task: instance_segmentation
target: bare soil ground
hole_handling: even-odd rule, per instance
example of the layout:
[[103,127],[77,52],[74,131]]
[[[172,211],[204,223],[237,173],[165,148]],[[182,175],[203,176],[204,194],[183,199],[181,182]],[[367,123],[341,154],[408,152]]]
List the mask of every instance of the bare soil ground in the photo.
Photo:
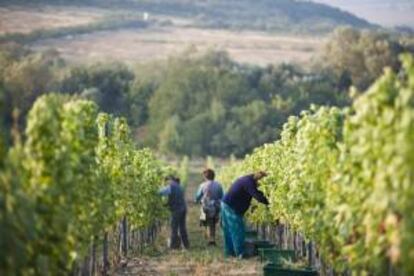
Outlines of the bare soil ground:
[[103,9],[69,6],[59,6],[35,5],[26,7],[10,5],[12,6],[0,6],[0,34],[9,33],[27,33],[36,30],[43,29],[47,29],[80,25],[84,25],[99,20],[109,12]]
[[94,62],[108,60],[138,63],[146,62],[156,59],[164,59],[181,53],[190,47],[195,47],[202,52],[208,49],[226,50],[235,61],[260,65],[266,65],[270,63],[276,64],[284,62],[302,63],[308,63],[321,48],[324,42],[324,38],[299,37],[292,36],[276,35],[259,32],[237,32],[225,30],[209,30],[178,26],[171,27],[155,27],[139,30],[126,30],[95,33],[62,39],[52,39],[41,41],[31,46],[36,50],[44,50],[50,48],[55,48],[67,59],[76,63],[88,61]]
[[209,247],[206,242],[204,228],[199,227],[199,206],[192,203],[194,194],[201,179],[194,171],[190,176],[190,180],[186,192],[189,209],[187,221],[188,231],[191,245],[191,249],[187,251],[172,251],[167,248],[167,240],[169,228],[167,224],[159,236],[155,245],[148,251],[146,255],[136,256],[132,256],[128,261],[125,267],[119,268],[115,271],[115,275],[121,276],[126,275],[147,275],[151,276],[160,275],[191,275],[200,276],[215,275],[219,276],[230,275],[237,275],[252,276],[261,275],[261,271],[262,267],[256,257],[248,260],[240,260],[233,258],[225,259],[223,256],[221,229],[218,229],[218,247]]

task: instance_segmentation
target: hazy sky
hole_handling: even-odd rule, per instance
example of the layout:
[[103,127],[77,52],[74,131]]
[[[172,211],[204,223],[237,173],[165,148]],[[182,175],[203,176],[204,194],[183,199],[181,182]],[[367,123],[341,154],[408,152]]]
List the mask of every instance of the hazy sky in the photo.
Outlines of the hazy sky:
[[385,26],[406,25],[410,26],[414,28],[414,0],[312,0],[315,2],[319,2],[339,7],[342,9],[349,11],[374,23],[377,23]]

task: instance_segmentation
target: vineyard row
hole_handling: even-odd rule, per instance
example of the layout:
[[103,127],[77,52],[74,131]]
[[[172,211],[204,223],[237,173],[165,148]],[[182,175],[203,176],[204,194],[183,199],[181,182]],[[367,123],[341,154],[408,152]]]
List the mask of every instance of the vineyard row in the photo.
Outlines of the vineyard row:
[[414,90],[414,65],[412,56],[404,56],[404,68],[398,75],[388,70],[369,90],[356,97],[351,107],[344,108],[330,107],[314,107],[297,117],[291,117],[285,125],[280,140],[260,147],[241,162],[232,164],[221,172],[221,182],[230,184],[237,176],[259,170],[265,170],[270,174],[262,182],[260,187],[270,199],[270,208],[259,206],[248,216],[251,222],[257,224],[279,222],[304,235],[307,239],[316,243],[316,248],[322,259],[334,267],[336,271],[353,271],[367,275],[387,275],[391,270],[401,275],[414,275]]
[[[24,140],[16,138],[15,145],[4,159],[0,171],[0,275],[65,275],[78,270],[79,263],[87,256],[96,254],[96,246],[103,243],[104,267],[108,267],[108,237],[126,240],[120,243],[125,251],[128,237],[130,244],[153,239],[154,230],[145,233],[146,229],[153,229],[165,214],[163,207],[155,208],[160,200],[157,193],[167,170],[149,150],[136,148],[131,138],[129,128],[125,120],[101,113],[93,102],[51,94],[38,99],[29,113]],[[130,236],[121,235],[130,229]]]

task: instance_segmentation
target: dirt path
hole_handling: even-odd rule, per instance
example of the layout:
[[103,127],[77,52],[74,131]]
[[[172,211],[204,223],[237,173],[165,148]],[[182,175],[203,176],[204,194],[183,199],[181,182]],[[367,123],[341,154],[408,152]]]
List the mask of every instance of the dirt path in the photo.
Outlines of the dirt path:
[[221,230],[218,239],[218,247],[208,247],[206,241],[204,234],[204,228],[199,227],[199,206],[192,203],[194,193],[201,178],[192,173],[186,193],[189,210],[188,213],[187,224],[191,245],[191,249],[187,251],[172,251],[167,248],[168,226],[164,227],[153,248],[148,249],[145,255],[141,256],[131,257],[125,267],[117,269],[115,275],[199,275],[261,275],[261,266],[256,258],[248,260],[228,259],[224,259],[222,251],[222,243]]

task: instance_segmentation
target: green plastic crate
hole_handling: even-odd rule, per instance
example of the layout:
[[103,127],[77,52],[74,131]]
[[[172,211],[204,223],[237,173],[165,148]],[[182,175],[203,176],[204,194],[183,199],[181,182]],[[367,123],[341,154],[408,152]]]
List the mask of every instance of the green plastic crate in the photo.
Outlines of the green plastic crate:
[[274,248],[274,245],[269,243],[269,241],[261,240],[248,240],[247,238],[244,245],[245,249],[245,255],[249,257],[256,256],[257,256],[260,248]]
[[245,238],[248,239],[257,239],[258,234],[257,231],[253,230],[246,230],[245,233]]
[[271,249],[275,247],[275,245],[270,243],[269,241],[263,240],[256,240],[255,242],[254,240],[255,251],[255,255],[257,255],[259,254],[259,250],[264,249]]
[[256,248],[257,249],[262,248],[266,248],[273,247],[273,246],[269,241],[263,240],[256,240],[254,241],[253,242],[253,243]]
[[269,263],[263,267],[264,276],[318,276],[318,272],[315,270],[310,268],[308,269],[294,269],[281,267],[281,266]]
[[293,250],[281,250],[273,248],[260,248],[259,250],[259,254],[261,262],[265,262],[267,261],[271,263],[278,264],[282,263],[282,258],[291,262],[296,260],[295,251]]

